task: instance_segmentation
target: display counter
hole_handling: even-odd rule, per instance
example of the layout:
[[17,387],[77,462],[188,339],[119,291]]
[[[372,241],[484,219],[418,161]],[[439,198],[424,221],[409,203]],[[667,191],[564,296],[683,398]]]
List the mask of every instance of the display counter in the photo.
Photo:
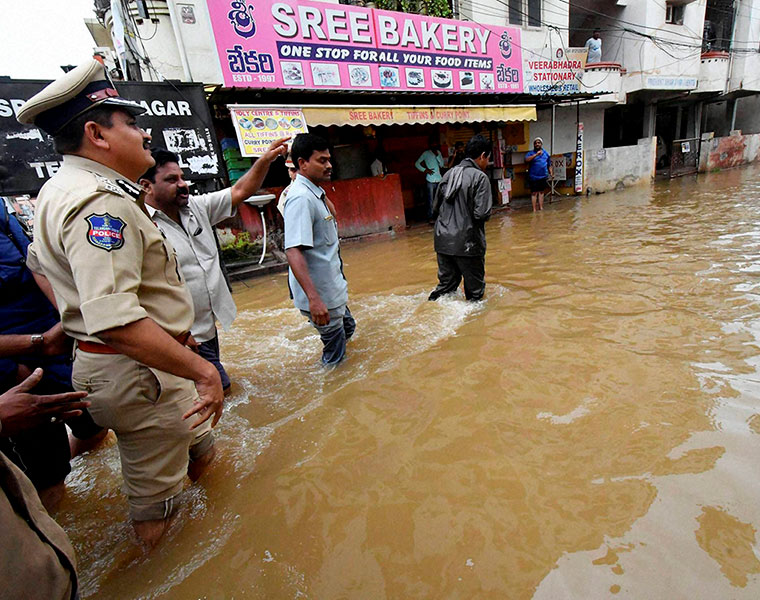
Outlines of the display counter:
[[[404,229],[406,224],[400,178],[398,174],[389,174],[382,177],[370,177],[333,181],[322,186],[330,200],[335,204],[340,237],[344,238]],[[262,224],[256,209],[244,204],[239,207],[239,217],[243,227],[255,239],[261,236],[263,232]],[[265,207],[265,217],[273,228],[282,230],[283,224],[274,200]],[[283,187],[265,189],[265,191],[274,194],[278,200]]]

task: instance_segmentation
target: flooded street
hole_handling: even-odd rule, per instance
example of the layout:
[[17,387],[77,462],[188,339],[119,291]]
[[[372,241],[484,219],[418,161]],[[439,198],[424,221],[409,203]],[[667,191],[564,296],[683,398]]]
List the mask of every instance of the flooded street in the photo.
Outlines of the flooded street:
[[431,304],[425,298],[436,282],[436,264],[429,227],[374,241],[344,244],[343,255],[357,331],[346,363],[329,372],[318,365],[321,346],[318,336],[290,302],[284,273],[237,287],[238,317],[232,330],[222,335],[222,356],[236,384],[217,432],[219,460],[202,484],[187,487],[185,502],[167,538],[149,560],[140,556],[132,541],[115,447],[76,460],[58,520],[71,536],[78,554],[83,598],[251,599],[528,598],[756,598],[760,596],[760,480],[760,167],[752,167],[590,197],[562,199],[537,215],[525,210],[496,214],[487,227],[486,300],[469,305],[461,295]]

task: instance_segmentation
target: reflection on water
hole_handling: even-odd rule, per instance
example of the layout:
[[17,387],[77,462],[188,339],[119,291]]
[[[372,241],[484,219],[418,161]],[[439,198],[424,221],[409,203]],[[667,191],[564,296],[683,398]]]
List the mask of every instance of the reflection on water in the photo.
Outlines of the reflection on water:
[[217,432],[221,457],[202,485],[188,486],[180,515],[160,549],[147,560],[134,550],[122,495],[116,448],[76,460],[68,497],[57,516],[78,548],[84,598],[604,598],[756,598],[760,594],[758,553],[760,421],[760,169],[751,168],[587,198],[565,199],[537,215],[526,212],[496,215],[488,225],[487,299],[471,305],[458,296],[433,304],[424,300],[436,281],[430,230],[411,231],[394,239],[345,245],[343,252],[358,329],[346,364],[329,372],[319,367],[320,339],[289,302],[285,275],[250,282],[235,293],[240,313],[233,330],[222,335],[223,356],[237,385]]

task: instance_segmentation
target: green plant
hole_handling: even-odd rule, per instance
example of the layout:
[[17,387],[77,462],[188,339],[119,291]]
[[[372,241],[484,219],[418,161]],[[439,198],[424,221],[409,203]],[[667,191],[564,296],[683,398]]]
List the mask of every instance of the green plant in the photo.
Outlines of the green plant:
[[452,11],[448,0],[374,0],[379,9],[409,13],[424,14],[430,16],[447,18],[452,16]]
[[250,233],[246,231],[237,234],[232,242],[221,246],[222,256],[225,261],[231,261],[240,260],[254,256],[261,251],[261,240],[252,241]]
[[448,18],[452,16],[452,11],[449,0],[422,0],[422,4],[426,7],[426,11],[428,15],[437,17]]

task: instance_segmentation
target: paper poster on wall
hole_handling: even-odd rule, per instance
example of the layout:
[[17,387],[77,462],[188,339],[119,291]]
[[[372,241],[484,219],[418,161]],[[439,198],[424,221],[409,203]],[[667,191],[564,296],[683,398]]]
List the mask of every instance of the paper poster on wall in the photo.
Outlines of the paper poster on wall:
[[499,180],[498,181],[498,189],[502,199],[502,204],[506,204],[509,203],[509,193],[512,189],[512,183],[510,178],[504,178]]
[[563,181],[567,179],[565,155],[559,156],[552,156],[553,175],[552,180],[555,181]]
[[[118,83],[119,94],[142,105],[146,112],[140,116],[139,124],[152,138],[155,146],[166,146],[179,155],[179,164],[187,180],[196,181],[216,179],[222,175],[220,158],[210,112],[202,84],[139,82],[128,81]],[[57,172],[62,163],[62,156],[56,152],[52,137],[44,133],[38,127],[19,123],[14,117],[24,102],[42,90],[49,81],[16,80],[0,78],[0,171],[4,170],[5,177],[0,177],[0,195],[36,194],[45,182]]]
[[254,157],[262,155],[273,141],[282,138],[308,132],[307,124],[301,109],[267,108],[238,105],[228,106],[235,129],[241,154],[246,157]]

